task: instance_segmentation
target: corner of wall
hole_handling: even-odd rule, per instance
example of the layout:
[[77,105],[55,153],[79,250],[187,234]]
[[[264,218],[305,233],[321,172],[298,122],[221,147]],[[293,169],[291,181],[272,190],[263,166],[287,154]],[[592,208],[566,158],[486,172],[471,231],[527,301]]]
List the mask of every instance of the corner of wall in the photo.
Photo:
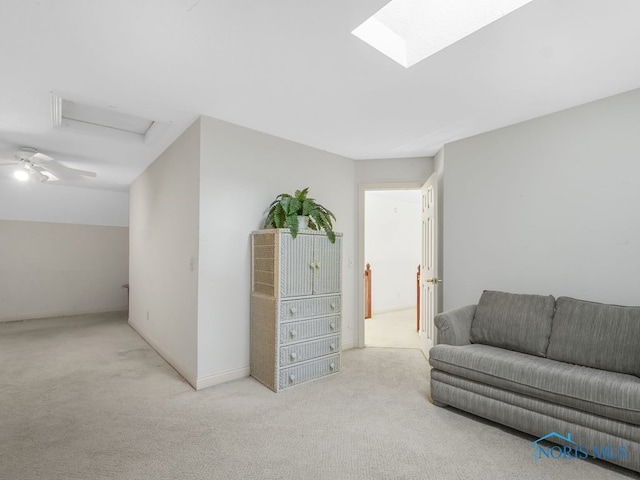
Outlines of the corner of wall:
[[130,323],[142,337],[195,387],[197,367],[197,300],[198,280],[197,276],[199,225],[200,126],[198,118],[131,185],[130,266]]
[[200,390],[224,383],[250,376],[250,367],[243,367],[241,368],[227,370],[213,374],[197,377],[195,385],[192,383],[196,390]]

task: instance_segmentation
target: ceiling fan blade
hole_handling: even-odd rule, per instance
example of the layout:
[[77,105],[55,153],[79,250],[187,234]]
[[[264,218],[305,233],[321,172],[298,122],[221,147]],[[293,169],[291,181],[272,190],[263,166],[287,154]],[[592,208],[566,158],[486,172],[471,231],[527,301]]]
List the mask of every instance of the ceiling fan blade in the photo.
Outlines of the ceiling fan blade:
[[53,181],[57,181],[60,179],[47,169],[41,166],[37,165],[32,165],[32,169],[38,174],[38,178],[40,182]]
[[34,168],[33,168],[30,174],[34,180],[38,181],[38,182],[42,183],[46,182],[50,180],[49,176]]
[[0,166],[15,166],[20,164],[16,162],[10,162],[8,163],[0,163]]
[[65,166],[61,164],[54,160],[50,160],[52,161],[46,163],[46,165],[41,165],[40,167],[47,171],[49,171],[54,175],[59,178],[74,176],[78,175],[90,177],[96,177],[96,173],[94,172],[77,169]]
[[53,158],[49,156],[39,152],[37,153],[35,153],[31,158],[31,160],[39,161],[43,161],[48,162],[53,160]]

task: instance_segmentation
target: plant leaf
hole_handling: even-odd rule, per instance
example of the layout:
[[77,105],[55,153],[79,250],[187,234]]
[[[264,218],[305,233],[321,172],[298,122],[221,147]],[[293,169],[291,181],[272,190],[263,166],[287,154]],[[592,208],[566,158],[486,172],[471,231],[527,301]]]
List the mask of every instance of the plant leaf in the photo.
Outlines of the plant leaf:
[[270,228],[274,227],[274,210],[270,210],[268,215],[264,223],[264,227],[262,228]]
[[300,190],[296,190],[294,195],[283,193],[279,194],[269,206],[265,223],[265,228],[290,228],[292,237],[296,237],[298,233],[298,224],[297,215],[309,216],[309,228],[313,230],[324,230],[332,244],[335,243],[336,234],[333,230],[332,220],[336,220],[335,215],[325,207],[317,203],[314,198],[308,197],[309,187]]
[[293,214],[286,217],[286,226],[288,226],[291,232],[292,237],[295,239],[298,233],[298,222],[297,215]]
[[288,214],[291,215],[300,215],[302,211],[302,202],[296,198],[292,198],[289,203],[288,210]]
[[309,187],[304,188],[306,189],[300,190],[296,190],[294,196],[297,199],[302,202],[307,198]]
[[278,203],[274,211],[274,224],[276,228],[284,228],[286,219],[286,214],[283,209],[282,204]]
[[284,197],[280,200],[280,204],[283,210],[287,215],[289,211],[289,207],[292,197],[288,195],[286,196],[282,196]]
[[302,207],[302,215],[307,216],[308,216],[310,211],[313,207],[313,201],[312,203],[309,199],[305,199],[303,202]]

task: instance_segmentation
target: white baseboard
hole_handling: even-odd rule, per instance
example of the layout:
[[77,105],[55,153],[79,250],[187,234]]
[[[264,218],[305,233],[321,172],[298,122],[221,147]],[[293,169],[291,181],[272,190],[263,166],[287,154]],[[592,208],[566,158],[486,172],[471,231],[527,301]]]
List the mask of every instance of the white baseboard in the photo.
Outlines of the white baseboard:
[[0,316],[0,322],[9,322],[39,319],[76,316],[83,315],[96,314],[128,311],[128,305],[117,305],[119,306],[114,306],[95,309],[70,311],[70,310],[40,313],[30,313],[15,315]]
[[416,309],[416,304],[411,304],[413,305],[405,306],[398,306],[389,308],[377,309],[375,311],[371,311],[373,316],[378,315],[389,313],[402,311],[407,310]]
[[172,367],[196,390],[196,374],[191,372],[179,361],[151,336],[147,334],[133,323],[129,320],[129,324],[133,330],[155,350]]
[[229,370],[207,375],[197,378],[195,390],[199,390],[238,379],[248,377],[250,374],[250,366]]
[[342,351],[356,348],[359,348],[359,346],[357,342],[350,342],[346,343],[343,343],[342,346]]

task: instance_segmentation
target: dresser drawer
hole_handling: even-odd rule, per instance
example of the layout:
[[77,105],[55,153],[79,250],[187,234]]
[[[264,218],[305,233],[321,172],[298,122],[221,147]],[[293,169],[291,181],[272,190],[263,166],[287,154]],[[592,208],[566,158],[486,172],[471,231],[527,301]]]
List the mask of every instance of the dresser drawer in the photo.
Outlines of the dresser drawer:
[[279,389],[287,388],[304,382],[340,371],[340,355],[338,354],[311,361],[295,366],[285,368],[280,370],[279,377]]
[[341,312],[341,298],[338,294],[337,296],[331,296],[282,301],[280,311],[280,320],[286,321],[332,314]]
[[321,336],[340,333],[340,315],[332,316],[294,322],[280,324],[280,331],[279,340],[280,344],[286,344],[296,342]]
[[340,335],[332,336],[332,337],[289,345],[280,348],[280,360],[279,365],[282,367],[298,363],[315,358],[339,352],[341,347],[340,342]]

